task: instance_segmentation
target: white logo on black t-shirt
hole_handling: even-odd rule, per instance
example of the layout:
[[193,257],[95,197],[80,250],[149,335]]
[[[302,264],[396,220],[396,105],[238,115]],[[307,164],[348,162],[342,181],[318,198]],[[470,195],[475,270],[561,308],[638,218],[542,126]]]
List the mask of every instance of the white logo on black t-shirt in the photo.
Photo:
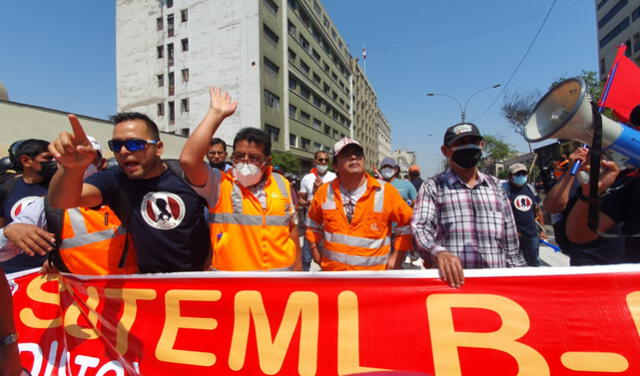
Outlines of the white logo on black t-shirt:
[[183,221],[186,212],[185,205],[182,199],[176,194],[168,192],[150,192],[145,195],[142,201],[140,209],[143,218],[147,224],[154,228],[162,230],[168,230],[176,228]]
[[530,210],[533,205],[533,201],[529,196],[525,195],[519,195],[517,196],[516,196],[513,202],[514,202],[514,207],[518,210],[524,212],[526,212]]
[[24,197],[16,202],[12,207],[10,211],[10,215],[13,221],[14,220],[15,221],[18,215],[32,202],[38,198],[38,196],[26,196],[28,197]]

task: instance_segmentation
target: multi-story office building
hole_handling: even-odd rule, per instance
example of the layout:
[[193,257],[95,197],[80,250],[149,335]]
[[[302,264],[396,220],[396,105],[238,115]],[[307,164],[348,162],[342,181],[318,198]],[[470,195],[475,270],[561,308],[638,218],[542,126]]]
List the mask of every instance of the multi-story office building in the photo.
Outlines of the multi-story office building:
[[354,105],[354,138],[360,142],[364,149],[366,161],[366,167],[369,169],[376,167],[379,160],[377,128],[377,118],[378,114],[377,97],[375,91],[358,63],[358,59],[351,59],[351,67],[353,72],[354,92],[353,107]]
[[383,158],[392,156],[391,131],[391,127],[385,116],[382,111],[378,107],[376,121],[377,126],[378,146],[378,155],[379,159],[377,163],[381,163]]
[[599,62],[599,73],[601,79],[606,79],[607,74],[616,55],[617,47],[621,44],[626,44],[626,53],[636,64],[640,64],[640,0],[596,0],[596,18],[598,34]]
[[416,160],[417,161],[415,152],[401,149],[396,149],[393,154],[393,158],[395,158],[397,163],[400,168],[401,177],[404,177],[408,172],[408,168],[412,165],[416,164]]
[[229,143],[240,128],[249,126],[262,128],[271,134],[274,149],[287,152],[309,161],[316,150],[329,150],[338,139],[352,134],[353,114],[353,82],[351,70],[351,57],[345,43],[319,1],[314,0],[116,0],[116,44],[118,111],[143,111],[157,122],[162,131],[187,136],[203,117],[209,106],[209,86],[219,86],[240,102],[236,114],[225,121],[216,135]]

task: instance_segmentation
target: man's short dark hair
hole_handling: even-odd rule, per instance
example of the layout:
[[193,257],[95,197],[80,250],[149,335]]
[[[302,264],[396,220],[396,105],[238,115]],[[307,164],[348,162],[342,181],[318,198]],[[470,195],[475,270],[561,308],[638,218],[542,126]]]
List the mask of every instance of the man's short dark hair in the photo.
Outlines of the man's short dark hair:
[[270,135],[266,132],[262,130],[257,128],[248,127],[240,130],[236,135],[233,142],[233,149],[235,150],[237,143],[241,141],[246,141],[250,143],[255,143],[263,146],[263,154],[267,157],[271,155],[271,139]]
[[223,146],[223,150],[226,151],[226,149],[227,145],[226,145],[225,141],[220,138],[219,138],[215,137],[217,138],[212,138],[210,142],[210,146],[221,144]]
[[115,125],[125,121],[136,120],[141,120],[145,122],[148,128],[152,135],[152,139],[156,140],[160,140],[160,136],[158,127],[155,122],[146,115],[142,113],[136,112],[121,112],[111,116],[110,119],[113,123]]
[[30,158],[34,158],[38,155],[44,152],[48,151],[49,142],[45,140],[39,139],[28,139],[23,142],[20,145],[17,149],[16,155],[18,162],[22,155],[26,155],[30,157]]
[[329,152],[323,150],[319,150],[314,153],[314,160],[318,158],[319,154],[327,154],[325,155],[329,156]]

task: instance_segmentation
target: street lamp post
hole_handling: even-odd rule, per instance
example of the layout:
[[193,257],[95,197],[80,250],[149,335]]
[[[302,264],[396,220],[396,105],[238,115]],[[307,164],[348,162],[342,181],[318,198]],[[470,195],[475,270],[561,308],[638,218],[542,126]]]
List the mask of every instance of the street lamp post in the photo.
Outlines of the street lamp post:
[[469,102],[474,96],[484,91],[500,87],[502,85],[500,83],[487,87],[477,91],[468,97],[463,107],[460,101],[456,98],[452,96],[446,94],[436,93],[427,93],[426,96],[441,96],[449,98],[454,100],[458,104],[461,114],[461,122],[464,123],[466,118],[466,109]]

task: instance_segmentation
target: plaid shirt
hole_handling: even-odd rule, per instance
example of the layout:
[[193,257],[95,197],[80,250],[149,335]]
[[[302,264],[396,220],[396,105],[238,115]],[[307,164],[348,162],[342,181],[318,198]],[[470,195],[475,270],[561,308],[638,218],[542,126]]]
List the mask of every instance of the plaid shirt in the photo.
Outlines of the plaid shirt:
[[460,258],[463,268],[491,268],[525,266],[527,265],[519,248],[517,230],[509,203],[503,191],[499,188],[497,179],[479,172],[477,184],[471,189],[450,169],[446,173],[438,175],[424,182],[419,191],[416,201],[411,224],[414,238],[422,257],[433,262],[437,254],[443,251],[449,251]]

